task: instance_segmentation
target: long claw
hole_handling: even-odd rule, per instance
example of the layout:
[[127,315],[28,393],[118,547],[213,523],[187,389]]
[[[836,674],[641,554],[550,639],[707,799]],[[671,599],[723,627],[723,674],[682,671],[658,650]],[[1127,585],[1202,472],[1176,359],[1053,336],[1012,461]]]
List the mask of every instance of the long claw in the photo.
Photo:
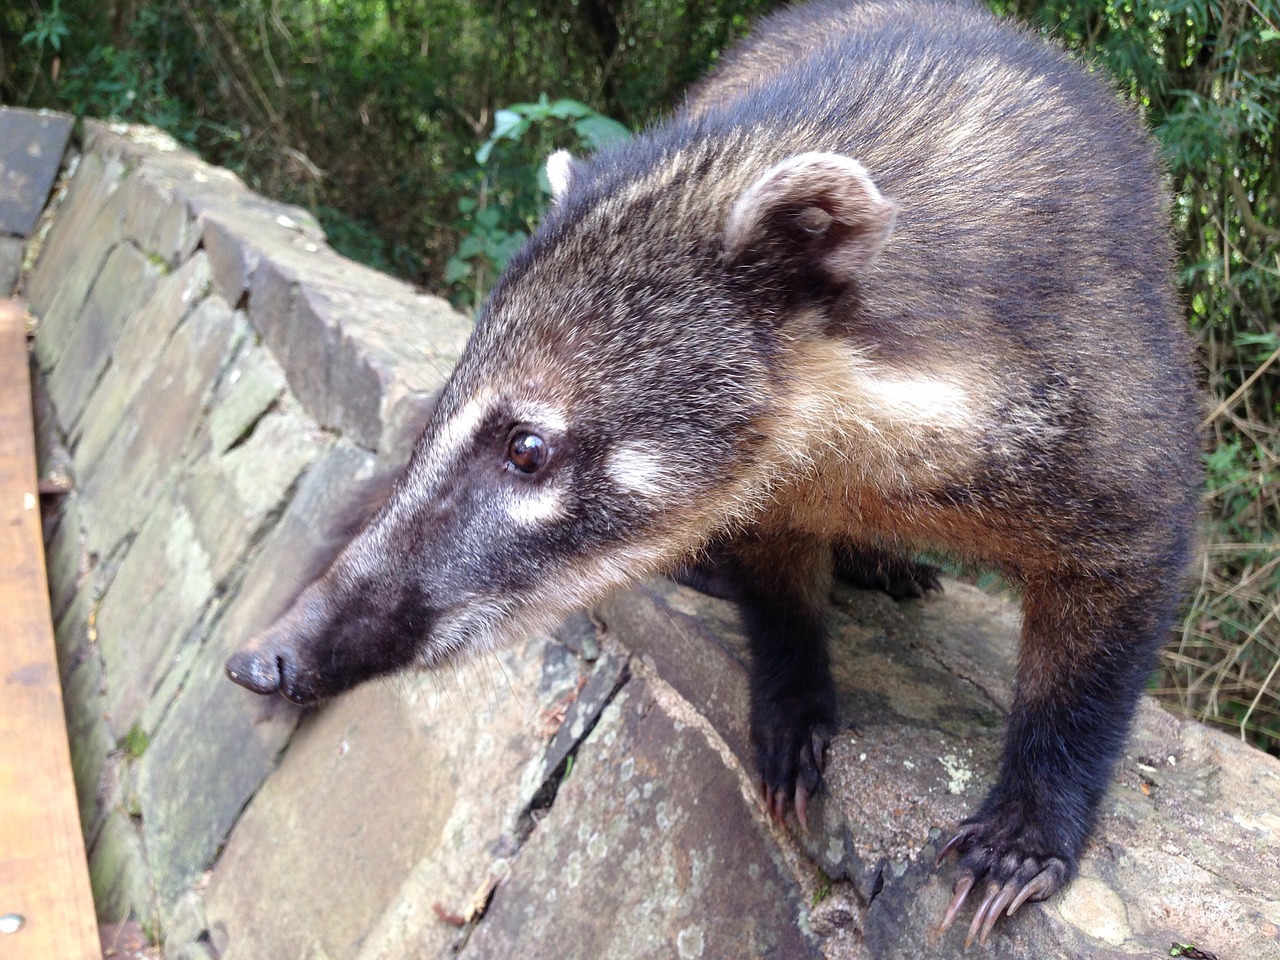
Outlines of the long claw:
[[949,854],[963,843],[969,836],[967,831],[962,829],[949,839],[946,844],[942,847],[937,856],[935,866],[940,866],[943,861]]
[[803,784],[797,783],[795,790],[794,805],[797,819],[801,827],[806,834],[810,832],[807,820],[807,814],[808,800],[810,795],[808,790]]
[[951,925],[973,887],[975,882],[975,877],[966,875],[960,878],[953,889],[954,896],[947,910],[939,930],[944,931]]
[[775,820],[780,827],[785,827],[785,818],[788,800],[786,793],[781,790],[773,791],[771,811]]
[[1013,900],[1007,911],[1007,916],[1011,916],[1025,903],[1029,900],[1037,900],[1046,898],[1056,889],[1056,883],[1048,870],[1044,870],[1025,885]]
[[1018,889],[1011,883],[1007,883],[1000,890],[999,894],[990,906],[979,936],[979,943],[985,946],[992,930],[1000,915],[1017,893]]
[[988,886],[985,897],[977,909],[966,936],[965,946],[966,950],[972,945],[985,921],[988,910],[999,893],[1000,887],[993,883]]
[[825,754],[827,743],[825,739],[816,732],[811,734],[811,742],[814,764],[817,770],[821,772],[825,766]]

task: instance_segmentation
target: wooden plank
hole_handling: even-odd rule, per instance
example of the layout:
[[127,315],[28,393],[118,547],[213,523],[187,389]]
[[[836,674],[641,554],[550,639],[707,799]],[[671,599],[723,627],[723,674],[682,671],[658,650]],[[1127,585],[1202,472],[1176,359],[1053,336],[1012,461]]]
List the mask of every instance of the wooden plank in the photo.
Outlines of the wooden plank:
[[8,960],[83,960],[101,955],[72,773],[47,591],[37,486],[24,306],[17,300],[0,301],[0,931],[9,927],[8,915],[20,915],[23,924],[15,933],[0,932],[0,956]]

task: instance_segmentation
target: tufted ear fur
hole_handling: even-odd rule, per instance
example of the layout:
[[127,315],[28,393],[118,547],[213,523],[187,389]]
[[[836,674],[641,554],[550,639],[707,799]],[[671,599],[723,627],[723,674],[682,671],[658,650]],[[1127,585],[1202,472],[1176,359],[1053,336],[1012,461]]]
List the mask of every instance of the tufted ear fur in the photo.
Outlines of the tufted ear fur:
[[545,170],[547,180],[551,188],[553,200],[558,203],[567,192],[576,171],[577,162],[569,152],[563,149],[554,153],[547,159]]
[[838,283],[853,281],[876,256],[892,234],[897,207],[881,194],[864,167],[857,161],[837,154],[813,152],[796,155],[770,168],[739,196],[731,209],[724,230],[725,252],[732,261],[774,256],[793,260],[800,257]]

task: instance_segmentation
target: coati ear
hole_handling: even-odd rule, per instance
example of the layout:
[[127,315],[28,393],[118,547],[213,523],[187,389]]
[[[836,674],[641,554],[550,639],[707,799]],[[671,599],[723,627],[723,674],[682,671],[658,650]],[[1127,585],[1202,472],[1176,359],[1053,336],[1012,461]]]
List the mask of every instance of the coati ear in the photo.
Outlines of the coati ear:
[[569,152],[562,149],[552,154],[546,162],[545,173],[551,189],[553,200],[559,202],[568,191],[571,181],[576,171],[577,162]]
[[845,283],[856,278],[862,269],[873,260],[890,237],[898,208],[881,194],[864,167],[855,160],[837,154],[812,152],[791,157],[764,172],[734,203],[724,229],[724,245],[730,260],[738,260],[755,250],[766,256],[771,248],[785,255],[802,255],[819,266],[834,280]]

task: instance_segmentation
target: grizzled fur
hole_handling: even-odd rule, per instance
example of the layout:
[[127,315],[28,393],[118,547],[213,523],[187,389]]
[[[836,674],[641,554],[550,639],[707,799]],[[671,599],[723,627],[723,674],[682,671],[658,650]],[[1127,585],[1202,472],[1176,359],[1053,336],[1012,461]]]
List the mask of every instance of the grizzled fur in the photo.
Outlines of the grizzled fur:
[[1073,873],[1156,649],[1170,626],[1193,540],[1197,495],[1197,400],[1172,280],[1161,171],[1149,138],[1104,82],[1041,41],[966,4],[891,0],[802,5],[765,20],[668,122],[584,162],[558,158],[552,169],[559,196],[543,225],[502,276],[391,500],[279,623],[228,664],[233,678],[253,689],[311,701],[402,665],[433,664],[549,624],[614,587],[662,570],[738,600],[752,646],[752,726],[767,803],[779,817],[793,804],[800,817],[819,783],[824,745],[837,723],[822,613],[834,571],[908,597],[937,586],[933,571],[906,558],[925,547],[996,568],[1023,588],[1025,619],[1015,698],[998,783],[944,852],[958,852],[960,875],[948,924],[975,882],[989,890],[969,932],[985,937],[999,913],[1058,890]]

